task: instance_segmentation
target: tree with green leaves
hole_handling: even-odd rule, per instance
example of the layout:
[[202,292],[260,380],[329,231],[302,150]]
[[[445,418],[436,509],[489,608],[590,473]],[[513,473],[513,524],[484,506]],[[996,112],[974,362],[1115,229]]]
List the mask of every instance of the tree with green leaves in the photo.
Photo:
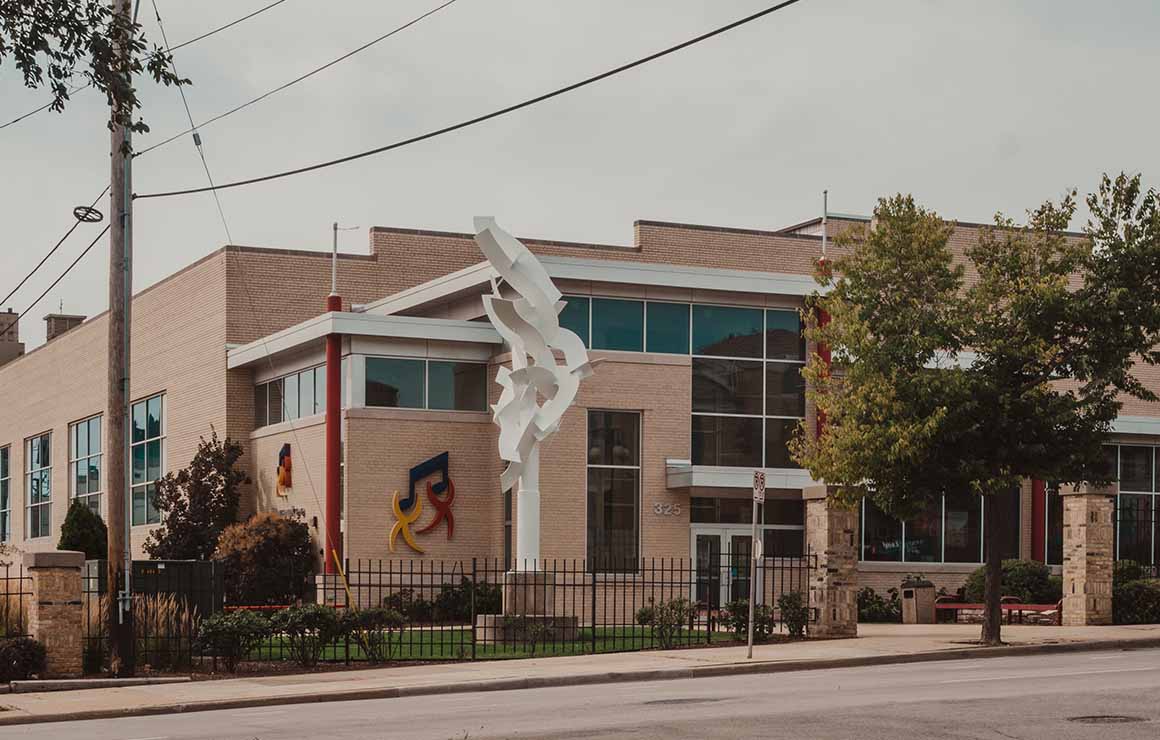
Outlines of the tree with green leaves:
[[223,530],[236,522],[240,498],[239,486],[249,482],[249,477],[236,466],[243,453],[242,447],[230,439],[220,440],[213,431],[209,440],[202,438],[190,466],[175,473],[170,473],[156,483],[155,505],[161,516],[161,526],[152,532],[144,545],[145,550],[153,559],[184,559],[207,560],[213,555]]
[[[1155,190],[1141,190],[1140,177],[1106,177],[1086,201],[1091,215],[1083,236],[1064,233],[1076,210],[1075,192],[1031,211],[1025,227],[1001,215],[958,257],[948,245],[954,226],[902,194],[879,201],[871,228],[843,235],[837,242],[845,253],[826,266],[818,281],[830,290],[811,299],[808,338],[832,348],[832,369],[814,353],[804,373],[811,385],[808,394],[828,422],[821,436],[800,433],[793,443],[794,456],[815,478],[836,486],[838,500],[853,507],[864,495],[887,513],[906,520],[945,494],[981,494],[984,498],[985,613],[981,639],[987,644],[1000,644],[1001,507],[985,503],[1032,478],[1071,483],[1108,484],[1112,476],[1102,449],[1126,396],[1155,402],[1158,396],[1132,373],[1138,363],[1160,363],[1160,210]],[[817,321],[823,309],[830,321]]]
[[[112,120],[141,134],[150,130],[141,118],[133,120],[136,109],[140,108],[138,93],[132,82],[132,76],[146,72],[157,82],[165,85],[190,84],[173,73],[171,54],[157,45],[150,50],[140,25],[125,15],[115,12],[110,3],[99,0],[0,0],[0,66],[11,58],[28,88],[48,87],[53,96],[50,108],[55,111],[63,110],[71,95],[86,84],[106,95],[112,110]],[[125,43],[127,54],[119,54],[118,46]]]
[[107,528],[101,517],[86,504],[74,499],[71,503],[61,528],[61,534],[57,549],[84,552],[86,559],[95,560],[107,558]]

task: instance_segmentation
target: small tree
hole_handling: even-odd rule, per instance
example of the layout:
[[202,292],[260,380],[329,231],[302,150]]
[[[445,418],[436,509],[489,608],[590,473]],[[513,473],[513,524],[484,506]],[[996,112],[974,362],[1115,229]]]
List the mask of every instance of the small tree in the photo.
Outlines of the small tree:
[[61,527],[61,534],[57,549],[84,552],[86,559],[96,560],[107,557],[107,528],[101,517],[88,506],[74,499],[69,508],[65,519]]
[[[1101,449],[1126,396],[1155,401],[1158,395],[1133,376],[1134,362],[1160,363],[1160,200],[1154,190],[1142,195],[1139,177],[1120,176],[1113,181],[1106,176],[1087,201],[1091,215],[1084,239],[1064,233],[1075,211],[1074,193],[1032,211],[1024,228],[1001,216],[959,260],[947,245],[954,226],[902,195],[879,201],[875,224],[867,232],[838,240],[847,253],[834,261],[832,291],[814,301],[832,317],[828,324],[812,320],[808,338],[829,345],[834,355],[833,376],[815,353],[804,373],[812,385],[809,394],[829,423],[821,437],[797,436],[794,455],[816,478],[838,486],[839,496],[852,506],[865,494],[886,512],[906,519],[945,493],[1006,495],[1025,478],[1106,484],[1112,476]],[[981,638],[986,645],[1000,643],[1001,506],[984,505],[985,614]],[[966,265],[974,267],[978,280],[966,281]]]
[[243,452],[241,446],[228,438],[221,442],[214,431],[209,440],[202,438],[190,466],[175,473],[170,473],[157,482],[155,504],[161,516],[161,526],[151,534],[143,547],[153,559],[209,559],[216,549],[221,532],[236,521],[240,498],[239,485],[250,482],[248,476],[235,467]]

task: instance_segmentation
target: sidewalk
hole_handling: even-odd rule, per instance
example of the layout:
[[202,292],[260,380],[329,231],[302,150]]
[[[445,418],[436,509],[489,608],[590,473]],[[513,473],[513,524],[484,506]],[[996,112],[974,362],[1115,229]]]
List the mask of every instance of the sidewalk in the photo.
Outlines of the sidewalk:
[[1005,626],[1003,632],[1007,647],[983,648],[970,643],[979,636],[979,625],[931,625],[913,626],[860,624],[858,638],[756,646],[753,661],[746,661],[744,646],[551,658],[436,664],[297,675],[244,678],[186,683],[0,696],[0,725],[58,721],[285,704],[617,682],[785,671],[1077,650],[1160,647],[1160,626],[1081,627]]

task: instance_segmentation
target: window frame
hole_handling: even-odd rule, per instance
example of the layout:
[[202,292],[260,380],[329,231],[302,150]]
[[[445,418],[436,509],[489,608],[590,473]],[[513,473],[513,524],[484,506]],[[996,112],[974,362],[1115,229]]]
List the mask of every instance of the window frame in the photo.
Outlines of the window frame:
[[[320,368],[325,375],[325,363],[320,363],[254,383],[254,428],[257,429],[276,424],[296,421],[306,417],[325,415],[325,387],[321,402],[319,398],[318,376]],[[279,398],[280,407],[278,421],[271,421],[274,417],[270,414],[271,395],[270,391],[271,385],[281,383]],[[286,386],[287,379],[294,377],[296,386],[294,402],[298,412],[293,416],[288,413]],[[304,381],[308,378],[312,396],[310,413],[303,413],[302,402],[305,391]],[[265,407],[264,411],[258,411],[258,393],[261,393]]]
[[11,445],[0,446],[0,542],[6,543],[11,541],[11,512],[12,500],[11,477],[11,464],[12,460],[11,451]]
[[[103,447],[104,427],[103,414],[98,413],[69,424],[69,501],[79,500],[103,518],[104,506],[104,485],[105,481],[103,459]],[[77,476],[77,465],[83,462],[87,463],[95,458],[97,459],[98,477],[97,490],[79,494],[76,490]],[[83,456],[79,455],[77,449],[77,433],[83,425],[88,439],[88,448]],[[94,453],[92,449],[91,425],[94,421],[98,422],[99,430],[97,435],[98,451]],[[90,467],[86,474],[86,480],[89,480]]]
[[[132,527],[151,527],[160,524],[160,516],[155,507],[150,506],[151,487],[155,488],[156,482],[166,474],[167,430],[168,419],[166,393],[162,391],[138,399],[130,403],[130,423],[127,431],[130,444],[130,468],[126,471],[130,484],[129,517]],[[144,437],[139,441],[132,441],[132,425],[133,409],[144,404],[148,415],[148,403],[155,399],[159,400],[159,411],[158,436],[150,438],[148,428],[148,416],[146,416],[146,425]],[[132,483],[132,471],[133,449],[137,447],[143,447],[145,457],[145,480],[139,483]],[[149,460],[148,445],[152,442],[157,442],[159,458],[158,478],[152,481],[148,480],[148,464]],[[139,493],[145,496],[145,521],[137,521],[134,515],[136,508],[134,504]],[[155,521],[150,521],[150,508],[157,516]]]
[[[639,566],[643,525],[643,467],[644,455],[643,412],[637,409],[585,408],[585,487],[586,493],[584,505],[585,519],[585,567],[587,572],[595,576],[614,576],[620,574],[634,575],[639,572]],[[634,528],[635,550],[631,568],[599,568],[591,550],[590,535],[591,522],[589,518],[590,501],[589,476],[592,469],[605,470],[628,470],[635,471],[635,509]],[[590,462],[588,453],[591,446],[591,415],[594,413],[628,414],[635,416],[637,428],[637,447],[636,465],[594,464]]]
[[[977,566],[983,564],[985,557],[987,496],[979,496],[979,524],[978,553],[979,561],[948,561],[946,557],[947,523],[947,494],[942,494],[939,498],[940,515],[939,524],[939,558],[935,560],[907,560],[907,521],[893,517],[900,524],[900,558],[896,560],[865,560],[866,544],[866,510],[868,498],[863,496],[859,505],[859,542],[857,559],[859,563],[889,563],[923,565],[950,565]],[[1022,512],[1023,488],[1021,487],[1012,493],[1019,498],[1020,521],[1017,527],[1020,544],[1022,540]]]
[[[51,520],[52,504],[52,485],[53,459],[52,444],[53,430],[48,430],[24,440],[24,473],[25,495],[24,507],[26,515],[24,521],[25,527],[24,540],[43,539],[51,536],[52,524]],[[47,438],[48,465],[44,465],[42,460],[39,467],[33,468],[32,444]],[[32,502],[32,481],[34,475],[39,479],[48,481],[48,499]],[[39,510],[47,507],[47,519],[41,518],[43,534],[32,534],[32,515],[34,509]]]
[[[456,358],[432,357],[421,357],[394,355],[367,354],[362,356],[365,361],[376,359],[409,361],[421,363],[423,367],[422,374],[423,383],[422,398],[422,406],[392,406],[372,405],[364,401],[364,406],[368,408],[459,413],[484,413],[488,411],[489,389],[487,374],[489,362]],[[483,386],[482,407],[475,409],[431,408],[431,363],[475,365],[483,368]],[[365,370],[363,381],[365,400],[365,388],[367,381]]]

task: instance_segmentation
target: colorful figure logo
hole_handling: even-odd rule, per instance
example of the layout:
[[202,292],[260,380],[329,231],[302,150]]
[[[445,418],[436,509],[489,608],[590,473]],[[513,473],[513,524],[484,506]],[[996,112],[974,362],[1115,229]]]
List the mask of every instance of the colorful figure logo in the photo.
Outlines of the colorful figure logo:
[[278,454],[278,465],[276,471],[276,495],[287,497],[292,486],[292,468],[291,447],[288,443],[283,445]]
[[[390,550],[394,553],[396,539],[400,534],[411,549],[420,553],[425,551],[414,541],[414,534],[425,534],[433,531],[446,520],[448,540],[452,538],[454,530],[454,517],[451,509],[455,496],[454,484],[449,475],[449,452],[444,452],[410,469],[409,476],[409,487],[408,496],[400,502],[398,490],[393,493],[392,506],[396,521],[391,530],[388,543]],[[441,474],[440,480],[433,482],[428,480],[426,484],[427,499],[436,512],[433,520],[425,527],[412,533],[411,527],[422,514],[422,502],[416,492],[416,484],[437,473]],[[438,496],[446,492],[444,499]]]

